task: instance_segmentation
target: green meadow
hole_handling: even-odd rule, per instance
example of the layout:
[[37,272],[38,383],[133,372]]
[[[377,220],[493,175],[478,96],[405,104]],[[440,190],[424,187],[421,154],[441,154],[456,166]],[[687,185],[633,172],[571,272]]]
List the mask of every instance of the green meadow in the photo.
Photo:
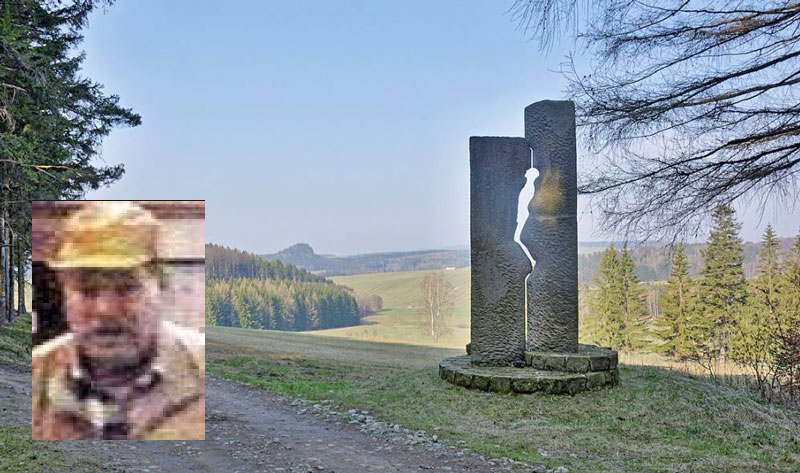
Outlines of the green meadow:
[[383,309],[376,314],[365,317],[360,326],[309,332],[305,333],[317,336],[339,337],[393,343],[401,343],[455,348],[463,350],[469,339],[470,268],[443,271],[445,277],[454,287],[454,311],[447,319],[448,332],[435,344],[430,335],[421,330],[417,320],[421,294],[421,284],[424,276],[433,271],[392,272],[331,277],[335,283],[350,287],[358,293],[380,295],[383,300]]
[[460,446],[494,457],[506,457],[553,469],[565,465],[570,473],[623,472],[800,472],[800,410],[766,404],[744,390],[716,384],[705,378],[661,367],[621,365],[619,387],[581,393],[574,396],[530,395],[505,395],[466,390],[438,379],[437,365],[441,358],[463,352],[432,347],[328,337],[298,333],[211,327],[206,332],[207,372],[272,392],[315,401],[329,399],[340,413],[349,408],[367,409],[381,420],[437,435],[446,444]]

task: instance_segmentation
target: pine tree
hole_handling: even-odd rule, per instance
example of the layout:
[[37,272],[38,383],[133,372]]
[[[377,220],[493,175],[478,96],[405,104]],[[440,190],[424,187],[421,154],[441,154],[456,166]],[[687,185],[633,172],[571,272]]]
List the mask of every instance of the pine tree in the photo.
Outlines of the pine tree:
[[780,258],[779,254],[780,248],[780,244],[772,226],[768,224],[765,230],[765,234],[762,238],[762,248],[758,258],[758,267],[759,275],[766,280],[764,282],[769,289],[767,296],[774,299],[775,298],[774,289],[775,284],[780,271]]
[[220,312],[219,301],[216,296],[216,295],[208,281],[206,281],[205,294],[205,322],[206,326],[214,326],[218,325],[218,321],[220,318]]
[[640,324],[638,322],[640,318],[647,314],[647,310],[644,301],[644,295],[639,283],[639,278],[635,271],[635,264],[626,243],[624,244],[619,257],[619,267],[623,296],[623,309],[622,314],[623,326],[621,335],[623,340],[621,348],[633,348],[638,334],[641,335],[637,330]]
[[589,303],[591,312],[599,319],[599,327],[597,332],[598,342],[603,345],[617,349],[624,345],[625,320],[624,316],[625,296],[622,268],[618,252],[612,244],[604,252],[595,277],[596,288],[590,295]]
[[712,216],[712,226],[707,247],[704,253],[704,265],[699,287],[698,323],[694,343],[694,357],[710,370],[712,362],[717,361],[725,364],[730,348],[731,337],[746,300],[746,283],[742,269],[743,255],[742,243],[739,233],[741,226],[735,219],[735,211],[729,205],[721,205],[714,210]]
[[756,277],[749,285],[749,295],[747,304],[742,310],[731,345],[731,358],[738,363],[751,369],[755,377],[757,387],[762,395],[769,397],[767,390],[769,380],[773,378],[775,373],[775,363],[780,344],[780,337],[784,330],[782,326],[782,309],[778,298],[779,292],[778,285],[780,276],[779,243],[771,225],[768,225],[763,236],[761,250],[758,256],[758,272]]
[[247,289],[240,279],[238,286],[234,290],[233,305],[239,321],[239,326],[243,328],[257,328],[256,323],[257,319],[254,308],[254,305],[246,292]]
[[776,358],[776,376],[791,400],[796,402],[800,401],[800,234],[798,234],[793,245],[790,253],[786,258],[783,271],[779,279],[779,299],[782,312],[778,351]]
[[284,318],[283,308],[281,302],[279,298],[273,296],[271,302],[271,307],[270,311],[271,317],[270,324],[270,328],[274,330],[288,330],[289,328]]
[[667,284],[667,288],[661,304],[662,316],[658,330],[659,334],[665,341],[662,349],[667,355],[682,358],[688,357],[691,353],[691,346],[689,334],[694,294],[694,284],[689,274],[689,267],[682,243],[677,248],[671,260],[671,274]]
[[[91,12],[98,6],[114,2],[89,0],[65,1],[14,0],[0,2],[0,228],[6,228],[0,235],[0,276],[4,285],[0,297],[10,304],[10,284],[16,271],[20,291],[24,291],[24,271],[31,249],[31,200],[80,198],[90,189],[109,184],[120,178],[124,170],[122,165],[106,166],[95,161],[104,137],[116,126],[137,126],[140,122],[140,116],[120,106],[118,97],[104,94],[102,85],[87,78],[80,69],[84,58],[80,50],[83,29]],[[15,271],[9,264],[13,261],[18,263]]]

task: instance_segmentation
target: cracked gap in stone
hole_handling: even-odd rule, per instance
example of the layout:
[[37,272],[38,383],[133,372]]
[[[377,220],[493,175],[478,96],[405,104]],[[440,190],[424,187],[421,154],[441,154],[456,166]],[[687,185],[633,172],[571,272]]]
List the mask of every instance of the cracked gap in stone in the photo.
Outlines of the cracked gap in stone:
[[535,267],[536,262],[531,255],[529,250],[521,241],[521,235],[523,227],[529,218],[529,205],[535,193],[535,187],[534,183],[540,172],[533,166],[533,151],[531,148],[531,166],[525,173],[526,182],[521,191],[518,198],[517,225],[515,230],[513,239],[522,249],[531,264],[531,270],[526,276],[524,282],[524,322],[525,344],[527,350],[528,328],[528,281]]

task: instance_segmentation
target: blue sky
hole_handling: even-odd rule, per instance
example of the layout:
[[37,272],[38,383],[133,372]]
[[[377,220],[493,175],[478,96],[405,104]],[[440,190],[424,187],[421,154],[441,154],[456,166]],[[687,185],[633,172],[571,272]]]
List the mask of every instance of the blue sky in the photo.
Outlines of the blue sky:
[[[312,1],[298,2],[254,1],[223,2],[120,0],[104,12],[95,13],[86,32],[84,72],[143,116],[141,127],[115,130],[104,143],[102,158],[108,163],[125,163],[126,175],[111,187],[86,195],[98,199],[206,199],[206,240],[261,253],[273,252],[298,242],[309,242],[320,253],[347,254],[467,245],[469,238],[468,136],[523,136],[523,107],[537,100],[563,97],[565,81],[556,71],[572,42],[555,46],[547,56],[517,28],[507,10],[514,1]],[[780,208],[767,210],[763,223],[745,213],[744,239],[758,240],[767,220],[775,222],[779,236],[796,235],[800,219]],[[606,240],[586,212],[579,216],[579,240]]]

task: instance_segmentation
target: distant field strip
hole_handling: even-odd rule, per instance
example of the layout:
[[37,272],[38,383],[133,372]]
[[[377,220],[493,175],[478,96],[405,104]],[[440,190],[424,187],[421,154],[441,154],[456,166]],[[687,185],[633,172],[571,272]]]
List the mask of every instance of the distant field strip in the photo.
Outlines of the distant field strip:
[[432,271],[377,273],[335,277],[331,278],[335,283],[347,286],[359,293],[380,295],[383,300],[383,310],[374,315],[365,317],[361,326],[309,332],[304,332],[313,335],[349,338],[394,343],[401,343],[462,349],[469,340],[470,268],[459,269],[442,271],[447,279],[454,287],[454,310],[447,323],[450,332],[434,344],[430,336],[420,330],[417,321],[417,309],[420,305],[422,279]]
[[[420,287],[424,276],[436,271],[413,271],[411,272],[377,273],[335,277],[331,278],[335,283],[350,287],[359,292],[377,294],[384,298],[384,309],[393,308],[405,308],[418,305],[421,291]],[[469,298],[470,268],[465,268],[442,271],[455,288],[455,298],[456,306],[455,315],[468,316],[469,312]]]

